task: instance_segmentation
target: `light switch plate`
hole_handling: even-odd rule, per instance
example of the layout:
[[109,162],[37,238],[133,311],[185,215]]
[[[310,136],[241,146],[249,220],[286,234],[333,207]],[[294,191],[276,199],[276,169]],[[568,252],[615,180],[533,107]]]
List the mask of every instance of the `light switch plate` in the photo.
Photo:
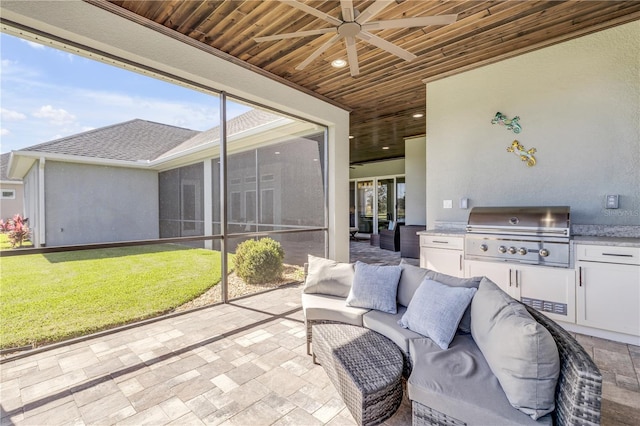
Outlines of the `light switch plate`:
[[606,208],[609,209],[618,209],[619,205],[619,196],[617,195],[607,195],[606,198]]
[[452,200],[443,200],[443,208],[447,209],[451,209],[452,207]]
[[468,198],[460,198],[459,204],[459,208],[462,209],[467,209],[468,207]]

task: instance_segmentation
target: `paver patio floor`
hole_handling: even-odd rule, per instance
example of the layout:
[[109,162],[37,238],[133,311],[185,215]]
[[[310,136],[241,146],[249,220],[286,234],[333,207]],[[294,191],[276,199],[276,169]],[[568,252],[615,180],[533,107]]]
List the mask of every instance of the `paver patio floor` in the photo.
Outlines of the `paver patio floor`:
[[[349,425],[355,422],[321,367],[312,363],[312,358],[306,355],[305,334],[300,302],[300,285],[276,290],[174,317],[141,326],[35,354],[0,365],[2,425],[112,424],[191,425],[205,424],[246,425]],[[640,348],[585,336],[577,336],[601,368],[604,377],[603,424],[636,424],[640,418]],[[397,263],[400,255],[371,248],[367,243],[352,242],[352,255],[368,262]],[[410,407],[405,397],[402,407],[385,425],[411,425]]]

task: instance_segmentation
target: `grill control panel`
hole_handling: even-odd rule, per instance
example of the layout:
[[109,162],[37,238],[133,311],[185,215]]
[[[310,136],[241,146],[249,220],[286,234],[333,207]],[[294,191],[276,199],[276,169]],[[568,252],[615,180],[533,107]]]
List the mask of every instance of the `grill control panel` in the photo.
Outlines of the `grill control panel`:
[[465,238],[465,259],[501,261],[508,262],[532,264],[561,267],[570,267],[569,252],[569,239],[551,241],[533,238],[529,239],[523,238],[483,235],[473,235],[467,234]]

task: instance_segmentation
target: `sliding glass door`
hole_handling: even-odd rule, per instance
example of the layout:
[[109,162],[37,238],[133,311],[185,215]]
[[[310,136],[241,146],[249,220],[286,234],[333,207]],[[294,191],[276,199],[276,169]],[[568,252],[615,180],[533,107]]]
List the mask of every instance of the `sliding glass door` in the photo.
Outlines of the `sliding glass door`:
[[390,177],[379,177],[354,180],[350,182],[350,212],[350,227],[358,227],[358,234],[377,234],[382,229],[388,229],[390,225],[399,222],[405,222],[405,176],[392,176]]

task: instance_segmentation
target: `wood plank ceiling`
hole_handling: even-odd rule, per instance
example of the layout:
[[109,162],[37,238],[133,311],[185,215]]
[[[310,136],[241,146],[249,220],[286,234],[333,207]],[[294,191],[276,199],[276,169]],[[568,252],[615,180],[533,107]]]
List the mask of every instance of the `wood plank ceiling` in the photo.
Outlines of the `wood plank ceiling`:
[[[397,0],[376,15],[374,21],[448,14],[458,14],[457,22],[448,25],[372,31],[376,35],[418,56],[408,62],[358,39],[357,44],[360,74],[352,78],[348,66],[339,70],[330,65],[335,58],[347,59],[343,40],[335,44],[300,72],[294,68],[330,38],[332,34],[257,43],[254,37],[331,27],[328,22],[279,1],[235,0],[216,1],[144,0],[86,0],[91,3],[177,38],[188,37],[204,45],[215,54],[215,49],[226,53],[225,57],[254,69],[258,68],[351,110],[350,132],[354,137],[350,142],[350,163],[354,164],[404,156],[404,137],[426,134],[425,118],[412,118],[413,113],[425,113],[425,80],[430,81],[607,28],[640,19],[640,1],[451,1]],[[340,1],[299,1],[337,18],[341,17]],[[353,5],[362,12],[373,4],[374,0],[353,0]]]

